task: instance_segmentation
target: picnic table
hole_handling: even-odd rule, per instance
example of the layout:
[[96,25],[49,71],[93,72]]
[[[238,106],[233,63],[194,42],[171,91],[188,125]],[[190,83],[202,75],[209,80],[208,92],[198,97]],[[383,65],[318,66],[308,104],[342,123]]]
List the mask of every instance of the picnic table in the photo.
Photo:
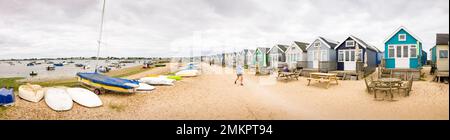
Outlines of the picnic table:
[[284,80],[294,79],[294,77],[297,81],[298,79],[298,78],[300,75],[302,71],[303,70],[294,70],[293,72],[279,71],[278,70],[278,74],[277,79],[281,77],[285,77],[286,79]]
[[320,83],[323,82],[327,84],[326,88],[329,88],[330,83],[333,81],[335,81],[337,85],[338,84],[337,75],[336,73],[310,73],[310,77],[308,79],[307,77],[308,83],[308,85],[309,87],[310,83],[312,80],[317,81]]
[[378,90],[386,92],[386,94],[390,93],[391,99],[389,100],[393,100],[393,97],[392,90],[397,90],[402,87],[402,80],[398,78],[381,78],[376,81],[378,83],[374,88],[374,98],[377,99],[376,92]]
[[380,85],[383,86],[388,86],[392,85],[392,87],[397,87],[402,85],[402,80],[398,78],[381,78],[377,80],[379,81],[377,82],[380,82]]

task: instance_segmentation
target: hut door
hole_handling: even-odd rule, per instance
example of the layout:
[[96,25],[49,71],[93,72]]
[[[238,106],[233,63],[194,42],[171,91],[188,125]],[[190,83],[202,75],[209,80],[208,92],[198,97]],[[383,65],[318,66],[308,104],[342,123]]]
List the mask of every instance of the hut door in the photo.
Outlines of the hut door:
[[398,45],[400,46],[396,46],[396,52],[395,67],[398,68],[409,68],[409,58],[408,45]]
[[315,50],[314,52],[313,50],[313,68],[318,68],[319,62],[319,51]]
[[346,51],[345,52],[344,66],[344,70],[356,70],[356,65],[355,50],[348,50]]

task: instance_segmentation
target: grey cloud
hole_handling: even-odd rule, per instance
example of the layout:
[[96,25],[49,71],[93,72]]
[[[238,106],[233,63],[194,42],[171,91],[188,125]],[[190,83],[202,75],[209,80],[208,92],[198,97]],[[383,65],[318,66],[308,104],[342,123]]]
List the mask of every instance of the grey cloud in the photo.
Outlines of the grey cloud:
[[[410,29],[424,41],[425,49],[429,48],[434,42],[435,33],[448,32],[449,28],[449,0],[297,0],[141,0],[137,1],[119,0],[107,0],[103,43],[101,54],[107,56],[164,56],[187,55],[191,47],[203,52],[211,52],[232,51],[244,48],[269,47],[276,43],[289,44],[293,41],[304,41],[309,42],[319,35],[340,41],[349,35],[355,35],[382,49],[383,40],[398,26],[403,25]],[[0,0],[0,47],[1,51],[0,58],[25,57],[53,57],[76,56],[90,56],[95,55],[100,21],[101,1],[97,0]]]

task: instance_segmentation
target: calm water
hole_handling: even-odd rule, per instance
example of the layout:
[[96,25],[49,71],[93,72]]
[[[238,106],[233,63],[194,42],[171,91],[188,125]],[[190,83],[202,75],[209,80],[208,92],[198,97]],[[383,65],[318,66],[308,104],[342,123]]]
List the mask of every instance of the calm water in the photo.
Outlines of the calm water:
[[[27,66],[28,62],[29,63],[33,61],[21,61],[20,60],[21,64],[14,61],[15,65],[11,65],[2,60],[0,63],[0,78],[9,77],[24,77],[28,79],[32,79],[37,78],[39,79],[44,78],[50,78],[48,79],[58,78],[75,77],[77,72],[93,72],[94,70],[96,60],[71,60],[75,63],[70,63],[61,67],[56,66],[54,71],[47,71],[47,66],[54,64],[48,64],[43,61],[36,61],[42,63],[41,65]],[[125,66],[121,66],[121,68],[131,67],[133,66],[142,65],[143,61],[136,60],[135,63],[126,63]],[[106,66],[112,63],[116,63],[120,60],[110,60],[108,63],[104,60],[99,60],[99,66]],[[81,67],[76,67],[75,64],[79,64],[89,65],[91,67],[88,69],[84,69]],[[50,62],[59,63],[64,61],[69,62],[70,60],[54,60]],[[32,77],[29,75],[31,71],[37,72],[38,75]],[[113,70],[117,68],[112,68]]]

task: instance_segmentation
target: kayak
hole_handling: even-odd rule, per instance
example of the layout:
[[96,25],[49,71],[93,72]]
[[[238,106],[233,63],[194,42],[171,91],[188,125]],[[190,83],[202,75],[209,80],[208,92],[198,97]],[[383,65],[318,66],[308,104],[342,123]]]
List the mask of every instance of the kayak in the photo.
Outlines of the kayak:
[[151,91],[155,89],[155,87],[145,83],[139,83],[139,87],[135,89],[138,91]]
[[180,71],[175,74],[176,76],[187,77],[193,77],[198,75],[198,70],[184,70]]
[[183,77],[174,75],[170,75],[168,76],[161,76],[159,77],[164,77],[168,79],[172,79],[178,81],[183,79],[181,78]]
[[153,85],[171,85],[169,86],[175,85],[172,83],[176,80],[170,79],[169,79],[162,77],[146,77],[142,78],[138,80],[139,82],[148,84]]

